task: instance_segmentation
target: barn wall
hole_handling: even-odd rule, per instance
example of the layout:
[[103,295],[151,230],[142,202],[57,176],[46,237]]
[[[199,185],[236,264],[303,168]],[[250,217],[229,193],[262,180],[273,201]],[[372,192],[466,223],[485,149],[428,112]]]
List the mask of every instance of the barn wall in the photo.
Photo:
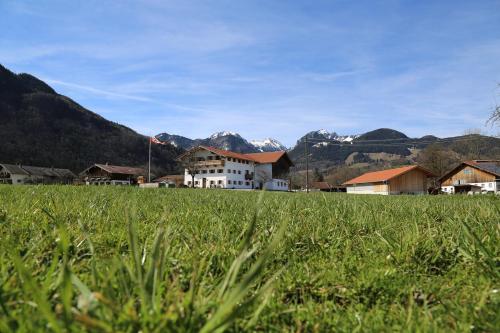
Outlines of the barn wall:
[[416,169],[408,172],[395,178],[389,181],[390,194],[402,194],[406,193],[423,194],[427,193],[427,175],[422,170]]
[[456,184],[482,183],[495,182],[495,176],[467,165],[465,165],[447,178],[442,182],[442,186],[452,186]]

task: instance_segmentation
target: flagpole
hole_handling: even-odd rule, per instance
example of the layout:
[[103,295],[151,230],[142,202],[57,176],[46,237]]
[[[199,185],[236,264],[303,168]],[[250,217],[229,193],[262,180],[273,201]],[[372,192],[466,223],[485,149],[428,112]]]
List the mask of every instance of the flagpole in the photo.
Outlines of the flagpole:
[[148,171],[148,183],[152,182],[151,181],[151,142],[152,140],[150,136],[149,141],[149,154]]

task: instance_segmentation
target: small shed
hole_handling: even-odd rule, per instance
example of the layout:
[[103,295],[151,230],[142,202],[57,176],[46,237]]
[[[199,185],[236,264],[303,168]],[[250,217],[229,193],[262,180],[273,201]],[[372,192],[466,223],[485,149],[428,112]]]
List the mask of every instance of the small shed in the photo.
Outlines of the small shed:
[[141,168],[125,166],[120,166],[105,164],[94,164],[80,173],[80,178],[81,176],[87,185],[130,185],[137,184],[140,177],[144,177],[146,175],[146,171]]
[[317,181],[311,183],[311,189],[314,190],[325,192],[332,192],[333,190],[333,188],[328,182],[324,181]]
[[153,180],[153,182],[163,184],[168,187],[182,187],[184,183],[184,175],[166,175]]
[[348,193],[355,194],[379,194],[383,195],[402,194],[426,194],[428,186],[427,183],[428,178],[434,176],[431,172],[420,166],[416,165],[415,165],[379,171],[369,172],[348,181],[344,183]]

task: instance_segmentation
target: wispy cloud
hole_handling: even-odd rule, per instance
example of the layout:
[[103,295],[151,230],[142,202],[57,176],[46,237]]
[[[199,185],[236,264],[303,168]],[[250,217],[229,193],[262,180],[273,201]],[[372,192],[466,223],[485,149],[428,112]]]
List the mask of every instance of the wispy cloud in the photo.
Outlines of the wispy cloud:
[[147,0],[139,3],[134,1],[104,2],[97,8],[93,2],[76,2],[64,7],[53,1],[21,3],[14,1],[0,2],[2,39],[0,43],[0,62],[17,72],[28,72],[43,78],[58,90],[97,112],[147,134],[165,131],[201,138],[221,129],[234,130],[249,138],[275,137],[289,146],[307,131],[325,127],[343,134],[358,133],[378,127],[393,127],[415,137],[431,133],[441,136],[462,133],[466,128],[483,126],[495,101],[495,89],[500,79],[500,2],[487,0],[476,3],[446,1],[415,3],[401,1],[381,2],[247,2],[165,1]]
[[88,92],[99,95],[109,98],[122,99],[132,100],[146,102],[153,102],[150,98],[145,97],[126,94],[119,93],[111,91],[100,89],[84,85],[73,83],[58,80],[48,79],[43,80],[48,83],[56,86],[60,86],[67,87]]

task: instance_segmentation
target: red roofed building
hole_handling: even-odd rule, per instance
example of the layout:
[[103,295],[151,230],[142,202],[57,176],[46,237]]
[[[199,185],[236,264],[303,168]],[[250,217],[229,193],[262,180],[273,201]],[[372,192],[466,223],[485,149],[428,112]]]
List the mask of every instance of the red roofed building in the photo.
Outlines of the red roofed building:
[[412,165],[398,168],[372,172],[369,172],[348,181],[343,184],[347,189],[347,193],[362,194],[380,194],[384,195],[395,194],[426,194],[428,188],[427,183],[427,179],[434,176],[431,172],[417,165]]
[[244,154],[207,146],[199,146],[191,149],[177,158],[185,167],[185,179],[184,184],[189,187],[210,188],[249,189],[262,189],[284,191],[289,190],[289,182],[287,178],[290,167],[294,165],[285,151]]

